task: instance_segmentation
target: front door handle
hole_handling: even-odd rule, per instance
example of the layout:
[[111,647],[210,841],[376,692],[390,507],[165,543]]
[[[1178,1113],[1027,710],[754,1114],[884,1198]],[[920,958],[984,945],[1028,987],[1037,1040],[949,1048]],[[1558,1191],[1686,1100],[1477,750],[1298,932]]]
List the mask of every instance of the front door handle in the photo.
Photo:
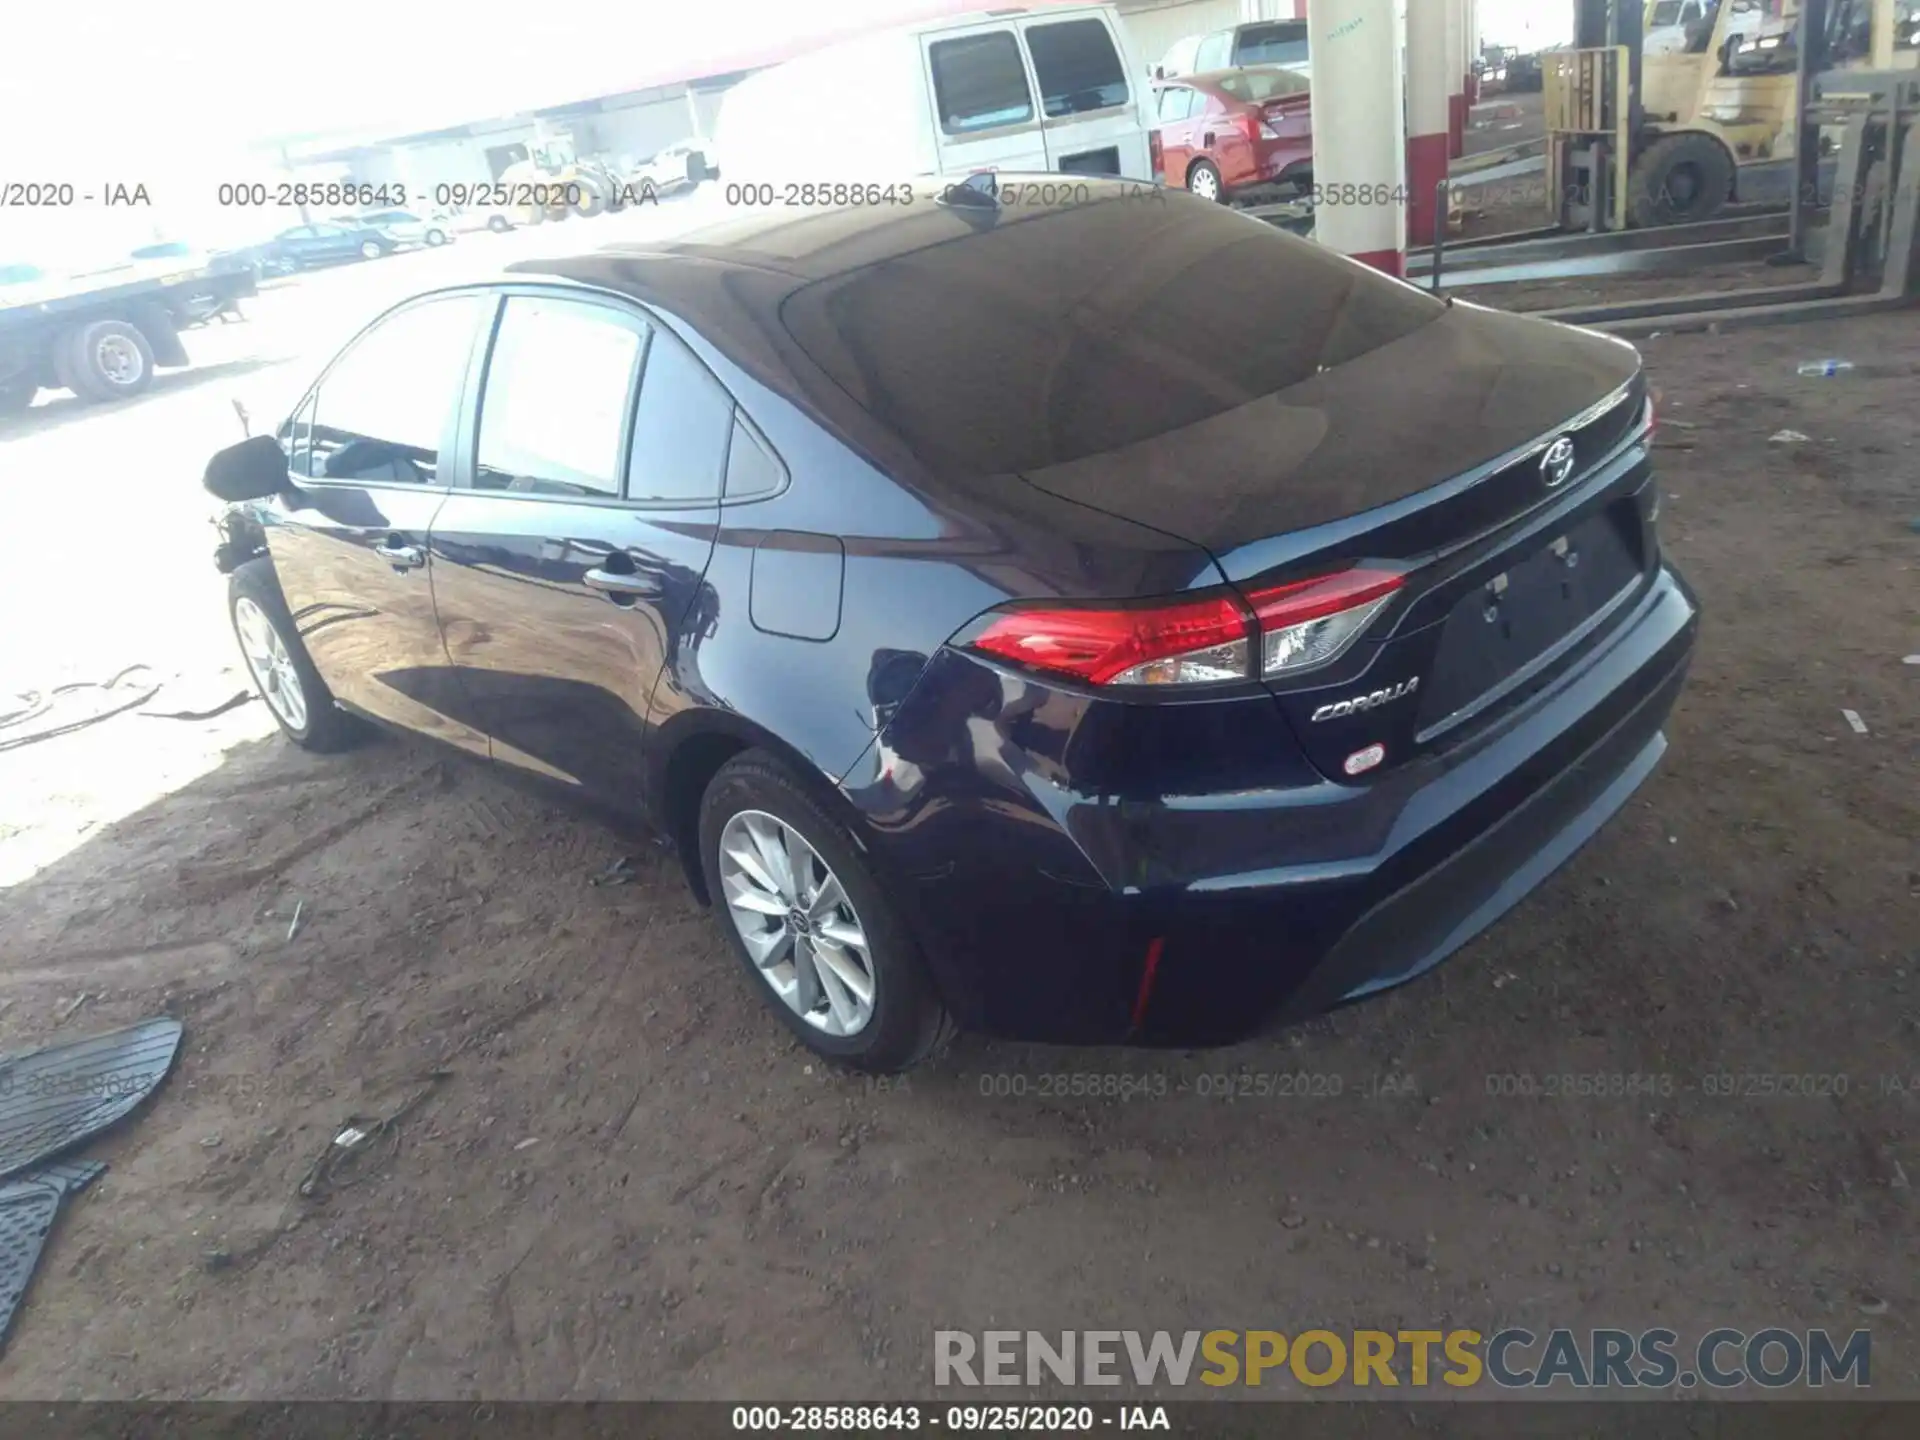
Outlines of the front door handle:
[[615,572],[596,567],[584,572],[583,583],[612,597],[643,598],[657,598],[661,592],[661,586],[657,577],[642,574]]
[[398,571],[418,568],[425,564],[426,558],[424,551],[419,547],[390,540],[374,547],[374,553]]

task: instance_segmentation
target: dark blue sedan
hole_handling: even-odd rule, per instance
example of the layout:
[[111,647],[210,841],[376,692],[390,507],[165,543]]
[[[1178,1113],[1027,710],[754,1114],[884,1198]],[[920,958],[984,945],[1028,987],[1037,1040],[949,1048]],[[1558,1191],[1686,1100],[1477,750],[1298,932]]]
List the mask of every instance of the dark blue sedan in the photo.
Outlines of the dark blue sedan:
[[673,244],[523,264],[501,281],[423,294],[380,317],[326,369],[282,428],[215,457],[234,626],[253,676],[287,734],[316,750],[344,746],[364,718],[431,736],[586,800],[651,816],[776,1014],[814,1051],[871,1070],[912,1065],[956,1026],[1027,1039],[1186,1045],[1228,1041],[1416,977],[1512,907],[1616,812],[1657,762],[1695,638],[1696,604],[1657,544],[1651,401],[1635,351],[1616,340],[1423,294],[1254,220],[1181,194],[1085,179],[1060,206],[916,189],[910,203],[750,216]]

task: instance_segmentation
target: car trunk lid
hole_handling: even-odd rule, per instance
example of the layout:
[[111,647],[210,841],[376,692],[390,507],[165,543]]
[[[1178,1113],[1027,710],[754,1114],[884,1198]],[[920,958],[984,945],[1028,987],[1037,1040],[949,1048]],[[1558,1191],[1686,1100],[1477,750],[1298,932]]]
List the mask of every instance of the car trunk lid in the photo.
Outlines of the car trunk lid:
[[[1456,303],[1441,319],[1269,396],[1118,452],[1026,474],[1041,489],[1154,526],[1207,548],[1230,581],[1249,597],[1298,580],[1360,565],[1402,572],[1402,587],[1357,643],[1325,666],[1266,681],[1316,765],[1337,778],[1357,776],[1450,744],[1510,704],[1616,610],[1652,564],[1652,532],[1637,495],[1646,465],[1614,463],[1642,430],[1647,400],[1637,356],[1628,345],[1568,328]],[[1572,446],[1570,463],[1543,468],[1550,448],[1564,436]],[[1613,479],[1590,484],[1603,464]]]

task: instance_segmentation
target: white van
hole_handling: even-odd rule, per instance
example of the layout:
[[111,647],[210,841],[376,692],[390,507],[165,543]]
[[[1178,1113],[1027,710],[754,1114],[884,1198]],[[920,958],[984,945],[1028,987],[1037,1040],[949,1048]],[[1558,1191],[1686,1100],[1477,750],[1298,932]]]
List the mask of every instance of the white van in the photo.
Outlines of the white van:
[[725,192],[741,194],[735,187],[831,181],[890,185],[929,175],[961,176],[982,169],[1112,175],[1152,181],[1152,94],[1113,4],[996,11],[892,29],[840,42],[751,75],[724,95],[708,157]]

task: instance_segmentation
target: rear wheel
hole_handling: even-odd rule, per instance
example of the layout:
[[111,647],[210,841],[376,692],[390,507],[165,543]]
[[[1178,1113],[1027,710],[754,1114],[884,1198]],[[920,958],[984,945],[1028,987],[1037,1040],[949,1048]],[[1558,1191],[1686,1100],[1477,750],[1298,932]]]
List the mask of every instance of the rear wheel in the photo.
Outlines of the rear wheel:
[[444,231],[436,228],[428,231],[425,236],[425,243],[430,247],[437,247],[445,244],[448,238]]
[[702,803],[699,831],[704,878],[731,945],[774,1011],[805,1046],[828,1059],[870,1072],[903,1071],[927,1057],[951,1034],[951,1023],[927,975],[917,947],[851,835],[785,766],[764,751],[748,751],[730,761],[712,778]]
[[488,218],[487,223],[488,230],[495,233],[504,233],[512,228],[511,223],[504,215],[493,215]]
[[1712,218],[1728,203],[1734,176],[1734,163],[1725,148],[1710,135],[1694,132],[1666,136],[1647,148],[1631,167],[1628,182],[1630,215],[1634,226],[1648,228],[1698,222]]
[[368,240],[361,243],[359,247],[359,253],[363,259],[371,260],[379,258],[386,253],[385,247],[376,241]]
[[1225,196],[1219,170],[1209,161],[1203,159],[1195,161],[1189,170],[1187,188],[1199,198],[1213,202],[1221,202]]
[[154,358],[150,344],[138,328],[124,321],[108,320],[77,326],[56,342],[54,358],[58,380],[83,400],[101,402],[138,395],[151,385],[154,374]]
[[363,732],[359,721],[336,707],[331,693],[316,671],[287,610],[271,565],[263,556],[237,567],[229,577],[230,618],[244,659],[254,683],[283,732],[297,745],[316,752],[338,751],[352,744]]

